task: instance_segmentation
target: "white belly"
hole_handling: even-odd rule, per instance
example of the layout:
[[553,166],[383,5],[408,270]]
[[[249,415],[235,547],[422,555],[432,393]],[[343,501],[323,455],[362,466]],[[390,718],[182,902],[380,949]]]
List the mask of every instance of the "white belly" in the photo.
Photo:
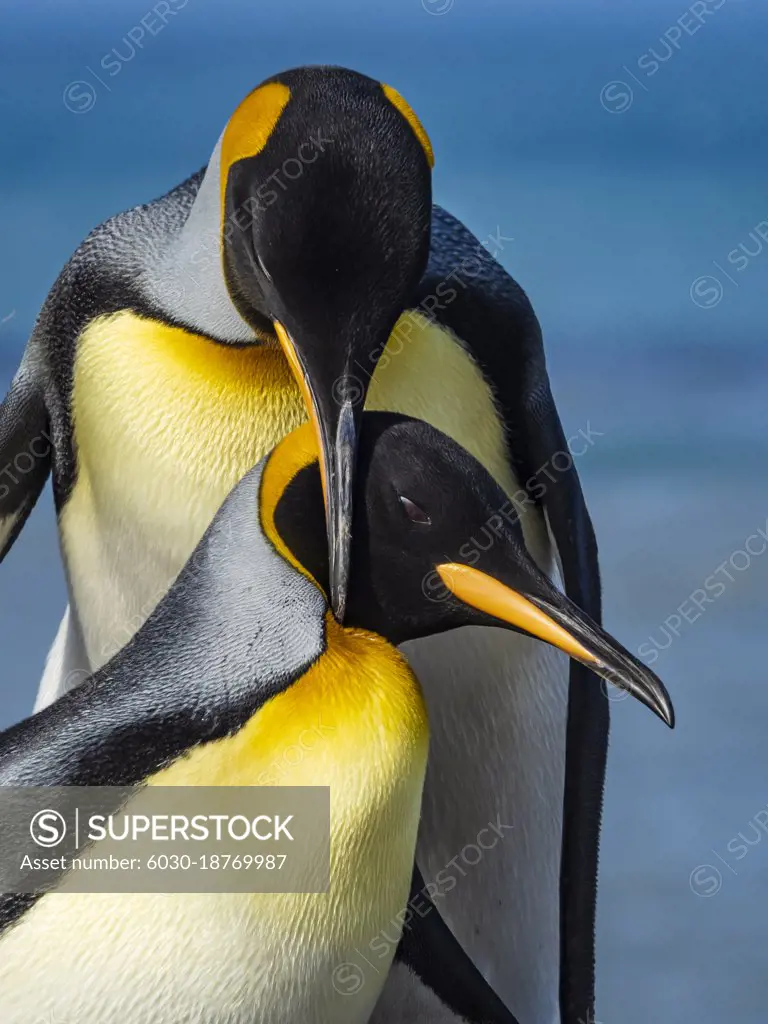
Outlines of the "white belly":
[[350,996],[334,990],[334,969],[354,956],[353,948],[336,948],[319,933],[299,937],[279,924],[289,913],[288,901],[307,900],[304,921],[312,920],[311,901],[328,900],[326,895],[305,896],[221,894],[87,895],[49,895],[0,941],[0,1000],[3,1024],[234,1024],[362,1024],[368,1019],[379,988],[371,985]]
[[527,638],[499,630],[471,628],[407,645],[407,654],[422,683],[430,717],[431,745],[416,858],[438,909],[466,951],[518,1019],[529,1024],[551,1024],[557,1017],[559,970],[559,884],[568,674],[566,656]]

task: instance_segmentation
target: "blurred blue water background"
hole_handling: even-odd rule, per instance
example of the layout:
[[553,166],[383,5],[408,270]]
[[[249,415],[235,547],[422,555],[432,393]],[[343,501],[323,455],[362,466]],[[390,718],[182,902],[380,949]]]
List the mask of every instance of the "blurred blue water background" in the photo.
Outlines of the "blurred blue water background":
[[[615,702],[601,869],[598,1019],[608,1024],[765,1022],[768,840],[759,823],[768,795],[764,734],[768,718],[764,641],[768,555],[759,553],[768,517],[768,358],[765,325],[768,217],[765,44],[768,13],[759,0],[713,0],[687,8],[672,2],[392,0],[385,4],[298,0],[173,0],[165,28],[137,32],[149,0],[38,0],[34,6],[14,0],[0,12],[0,385],[9,381],[39,306],[65,259],[88,230],[108,215],[161,193],[204,163],[233,106],[257,81],[283,67],[317,62],[347,64],[398,86],[425,121],[437,153],[436,196],[481,237],[505,235],[500,259],[526,288],[542,321],[555,392],[568,434],[590,426],[596,439],[578,463],[601,545],[607,626],[652,662],[675,696],[679,725],[673,735],[634,702]],[[0,572],[0,726],[25,715],[65,601],[50,498],[46,496]],[[698,611],[689,596],[715,574],[723,589]]]

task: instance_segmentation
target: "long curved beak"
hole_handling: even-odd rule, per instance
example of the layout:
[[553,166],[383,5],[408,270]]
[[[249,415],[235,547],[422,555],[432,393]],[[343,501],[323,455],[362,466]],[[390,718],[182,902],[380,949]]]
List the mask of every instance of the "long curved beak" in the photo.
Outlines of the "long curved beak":
[[330,599],[337,621],[344,622],[349,581],[353,503],[354,472],[365,391],[360,381],[351,371],[347,361],[335,370],[330,360],[309,367],[299,347],[283,325],[276,321],[274,326],[282,349],[301,390],[309,416],[316,431],[325,508],[329,550]]
[[437,571],[447,589],[459,600],[506,625],[551,644],[587,666],[604,679],[627,691],[658,715],[670,728],[674,728],[674,711],[669,694],[659,678],[552,585],[531,563],[523,574],[516,571],[514,586],[509,586],[494,577],[473,567],[457,563],[447,563],[436,566]]

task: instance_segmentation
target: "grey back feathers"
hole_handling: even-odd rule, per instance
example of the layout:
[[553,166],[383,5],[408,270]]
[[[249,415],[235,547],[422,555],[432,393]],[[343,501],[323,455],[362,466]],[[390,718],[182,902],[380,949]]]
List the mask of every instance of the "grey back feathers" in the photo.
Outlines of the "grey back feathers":
[[161,237],[164,245],[149,252],[140,278],[142,290],[152,302],[158,305],[170,320],[185,324],[202,333],[223,341],[252,344],[256,339],[254,332],[240,316],[231,300],[224,281],[221,246],[220,165],[221,143],[219,139],[191,204],[189,191],[179,196],[175,190],[156,203],[152,221],[157,224],[159,213],[163,222]]

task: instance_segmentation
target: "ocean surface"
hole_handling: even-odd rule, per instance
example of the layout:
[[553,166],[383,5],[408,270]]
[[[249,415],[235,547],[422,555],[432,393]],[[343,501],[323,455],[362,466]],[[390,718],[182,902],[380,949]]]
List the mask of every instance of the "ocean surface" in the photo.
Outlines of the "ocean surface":
[[[67,256],[90,228],[111,214],[161,193],[204,164],[229,113],[250,87],[280,68],[306,63],[347,64],[396,85],[423,119],[436,149],[435,196],[483,238],[502,238],[499,258],[528,291],[543,326],[553,386],[567,433],[590,430],[594,440],[578,463],[600,543],[607,627],[660,672],[675,700],[679,725],[672,734],[635,702],[615,700],[601,863],[598,1020],[608,1024],[765,1023],[768,1000],[768,836],[760,823],[768,803],[768,680],[765,645],[768,575],[768,357],[765,296],[768,279],[768,64],[764,58],[768,11],[758,0],[716,0],[686,8],[680,2],[495,2],[475,0],[391,0],[387,3],[179,0],[159,30],[145,0],[98,3],[11,0],[0,12],[0,382],[9,382],[38,309]],[[26,715],[65,601],[50,495],[46,494],[0,571],[0,727]]]

